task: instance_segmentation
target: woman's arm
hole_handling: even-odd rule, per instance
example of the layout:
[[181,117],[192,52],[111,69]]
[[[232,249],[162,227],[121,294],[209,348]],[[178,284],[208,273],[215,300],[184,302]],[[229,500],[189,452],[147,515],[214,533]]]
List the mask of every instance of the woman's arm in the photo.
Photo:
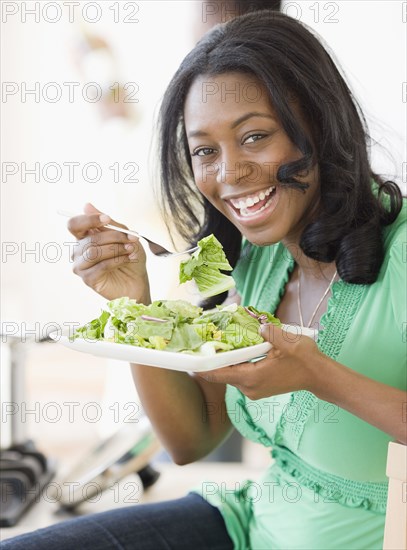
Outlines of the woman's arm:
[[131,364],[132,373],[142,405],[161,442],[176,464],[183,465],[199,460],[216,448],[229,433],[231,429],[231,424],[225,410],[225,385],[210,384],[186,373],[142,365]]
[[366,421],[370,424],[389,434],[402,444],[407,444],[407,393],[401,390],[373,380],[350,369],[326,356],[321,353],[312,365],[313,373],[311,391],[319,398],[335,404]]
[[307,337],[297,337],[294,342],[281,328],[272,325],[263,325],[261,333],[264,338],[274,344],[266,358],[255,363],[244,363],[199,374],[208,381],[234,385],[248,397],[253,400],[300,390],[307,390],[313,393],[319,398],[337,405],[392,436],[403,444],[407,444],[407,396],[406,392],[368,378],[331,359],[322,353],[312,339]]
[[[212,384],[199,377],[185,373],[141,365],[131,364],[132,373],[142,405],[154,428],[159,438],[176,464],[185,464],[193,462],[207,455],[219,445],[231,432],[232,426],[226,412],[225,401],[226,384]],[[240,299],[237,293],[229,294],[225,303],[238,302]]]

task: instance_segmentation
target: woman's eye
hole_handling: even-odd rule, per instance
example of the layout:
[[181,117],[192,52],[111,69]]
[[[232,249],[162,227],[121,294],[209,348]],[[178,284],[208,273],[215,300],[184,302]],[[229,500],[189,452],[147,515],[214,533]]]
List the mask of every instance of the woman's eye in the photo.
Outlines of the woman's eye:
[[244,140],[244,143],[253,143],[265,137],[267,137],[263,134],[253,134],[249,136]]
[[198,149],[197,149],[190,155],[193,156],[205,156],[209,155],[213,153],[214,149],[207,147],[203,147]]

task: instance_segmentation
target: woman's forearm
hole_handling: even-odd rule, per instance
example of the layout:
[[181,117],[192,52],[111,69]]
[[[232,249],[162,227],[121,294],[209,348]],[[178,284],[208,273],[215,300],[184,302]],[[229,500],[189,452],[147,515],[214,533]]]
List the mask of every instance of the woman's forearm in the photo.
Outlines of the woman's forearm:
[[401,390],[373,380],[352,370],[345,366],[321,354],[313,366],[314,370],[314,383],[311,391],[319,398],[337,405],[390,435],[403,444],[407,444],[407,393]]
[[132,364],[132,373],[142,405],[163,445],[177,464],[186,464],[197,460],[207,455],[224,439],[231,429],[231,424],[225,412],[224,395],[226,387],[212,384],[207,385],[186,373],[142,365]]

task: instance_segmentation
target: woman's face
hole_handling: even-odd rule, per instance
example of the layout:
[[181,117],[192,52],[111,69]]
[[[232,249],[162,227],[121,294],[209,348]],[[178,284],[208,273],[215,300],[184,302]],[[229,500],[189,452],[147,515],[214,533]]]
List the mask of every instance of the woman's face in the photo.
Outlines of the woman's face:
[[[184,112],[185,128],[192,160],[195,182],[201,193],[223,214],[233,223],[251,243],[262,245],[280,242],[298,242],[302,229],[310,220],[318,205],[319,193],[319,177],[317,165],[302,177],[297,176],[298,181],[309,183],[309,187],[305,192],[281,186],[276,177],[280,166],[303,156],[286,135],[261,83],[249,75],[238,73],[227,73],[216,77],[202,76],[195,80],[188,94]],[[297,113],[299,120],[303,121],[298,107],[293,102],[292,110]]]

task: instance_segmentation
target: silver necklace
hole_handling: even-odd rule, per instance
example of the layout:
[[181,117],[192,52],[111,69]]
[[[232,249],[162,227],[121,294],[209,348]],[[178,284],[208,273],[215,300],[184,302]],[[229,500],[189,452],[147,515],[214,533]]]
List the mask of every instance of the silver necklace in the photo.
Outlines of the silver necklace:
[[[310,327],[318,310],[331,288],[335,278],[337,274],[337,270],[336,270],[329,284],[318,303],[314,310],[310,319],[306,327]],[[302,313],[301,299],[300,294],[301,294],[300,271],[299,271],[298,275],[297,298],[297,302],[298,310],[301,326],[304,327],[304,323]]]

